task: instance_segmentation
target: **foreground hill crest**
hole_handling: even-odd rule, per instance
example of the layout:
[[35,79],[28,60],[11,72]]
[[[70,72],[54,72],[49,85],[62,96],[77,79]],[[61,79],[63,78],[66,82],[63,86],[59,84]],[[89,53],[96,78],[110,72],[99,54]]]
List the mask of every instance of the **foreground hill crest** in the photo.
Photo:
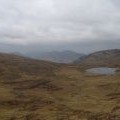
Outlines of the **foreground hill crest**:
[[79,69],[81,65],[67,64],[57,64],[52,62],[48,62],[44,61],[31,59],[15,55],[9,54],[0,54],[0,120],[119,120],[120,116],[120,91],[119,87],[120,79],[120,73],[112,76],[90,76],[85,72],[83,70]]

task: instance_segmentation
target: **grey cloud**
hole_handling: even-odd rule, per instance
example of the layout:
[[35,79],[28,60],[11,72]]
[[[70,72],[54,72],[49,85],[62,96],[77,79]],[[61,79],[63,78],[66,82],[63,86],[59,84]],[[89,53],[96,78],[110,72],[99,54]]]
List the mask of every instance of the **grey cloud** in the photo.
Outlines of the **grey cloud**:
[[61,42],[59,43],[69,42],[67,43],[86,41],[97,41],[116,40],[120,39],[120,8],[119,10],[120,5],[118,0],[91,0],[93,1],[87,0],[11,0],[0,0],[0,34],[1,42],[9,43],[26,44],[31,44],[35,42],[38,43],[46,43],[53,42],[51,43],[57,42],[55,43]]

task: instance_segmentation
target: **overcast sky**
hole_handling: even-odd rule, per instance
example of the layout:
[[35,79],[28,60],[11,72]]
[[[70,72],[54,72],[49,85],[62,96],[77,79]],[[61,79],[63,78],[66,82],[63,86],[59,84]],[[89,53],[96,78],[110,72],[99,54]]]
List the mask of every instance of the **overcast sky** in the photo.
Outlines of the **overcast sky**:
[[60,44],[66,43],[64,44],[69,43],[69,44],[77,42],[89,42],[112,41],[119,41],[120,39],[120,0],[0,0],[0,42],[3,43],[13,43],[21,45],[26,45],[38,43],[42,44],[49,43],[62,43]]

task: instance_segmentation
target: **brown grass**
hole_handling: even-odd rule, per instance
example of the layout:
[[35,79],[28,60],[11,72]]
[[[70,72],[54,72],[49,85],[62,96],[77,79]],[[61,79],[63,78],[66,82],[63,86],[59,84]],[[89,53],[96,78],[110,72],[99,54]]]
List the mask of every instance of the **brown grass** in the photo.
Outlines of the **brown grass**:
[[82,71],[78,70],[78,66],[70,65],[57,65],[52,63],[40,61],[25,59],[27,58],[19,58],[15,61],[11,61],[14,59],[6,56],[0,60],[1,67],[0,70],[0,120],[120,120],[120,87],[119,89],[120,81],[120,73],[112,76],[99,76],[101,75],[96,76],[92,75],[90,76]]

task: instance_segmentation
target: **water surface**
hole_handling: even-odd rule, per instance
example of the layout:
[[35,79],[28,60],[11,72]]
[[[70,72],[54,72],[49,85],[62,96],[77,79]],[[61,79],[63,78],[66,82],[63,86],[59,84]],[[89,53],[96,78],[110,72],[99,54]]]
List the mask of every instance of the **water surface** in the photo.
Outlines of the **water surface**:
[[85,71],[88,73],[96,74],[107,75],[114,75],[116,73],[117,69],[118,68],[114,68],[104,67],[101,67],[97,68],[92,68]]

